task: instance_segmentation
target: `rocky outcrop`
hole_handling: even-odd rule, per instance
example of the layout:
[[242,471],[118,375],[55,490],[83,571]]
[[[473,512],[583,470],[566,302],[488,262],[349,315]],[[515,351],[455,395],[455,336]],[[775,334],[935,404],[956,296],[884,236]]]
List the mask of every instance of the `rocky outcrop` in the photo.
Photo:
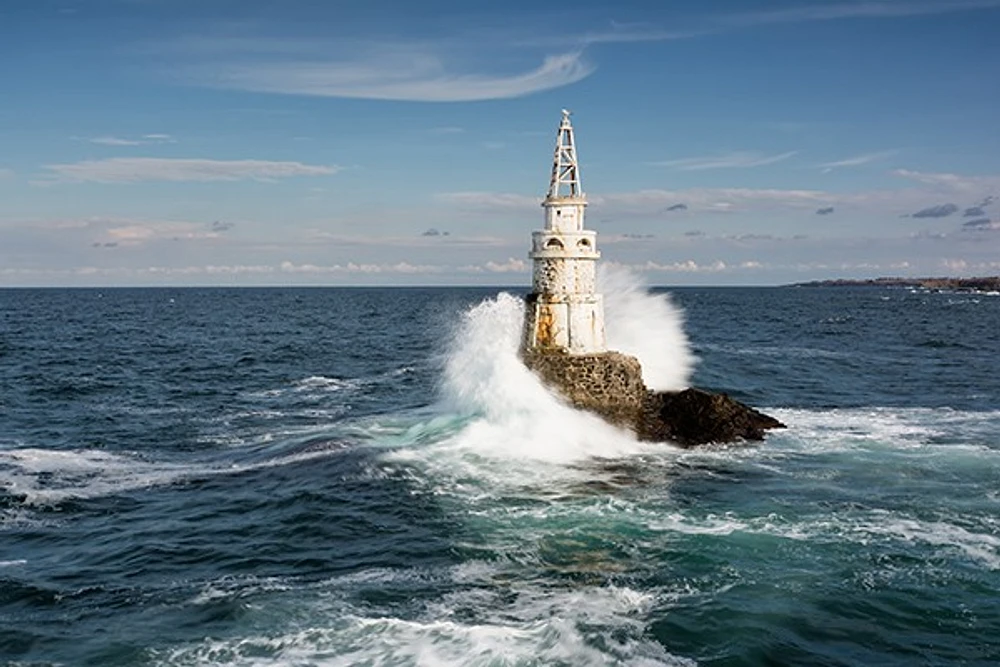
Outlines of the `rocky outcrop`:
[[785,427],[781,422],[724,394],[713,393],[693,388],[677,392],[647,392],[642,414],[635,430],[640,439],[651,441],[668,441],[686,447],[710,443],[725,443],[739,441],[762,441],[767,430]]
[[704,444],[763,440],[766,430],[785,427],[781,422],[723,394],[691,389],[675,392],[655,392],[647,389],[643,383],[641,365],[635,357],[615,352],[584,355],[570,355],[560,351],[521,353],[525,364],[574,406],[597,414],[609,422],[632,431],[642,440],[672,443],[686,447]]

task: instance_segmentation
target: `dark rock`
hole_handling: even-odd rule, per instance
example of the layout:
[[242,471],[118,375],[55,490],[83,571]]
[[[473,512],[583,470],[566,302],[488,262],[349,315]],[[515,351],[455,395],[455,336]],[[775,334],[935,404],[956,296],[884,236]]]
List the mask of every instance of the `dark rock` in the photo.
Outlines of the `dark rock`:
[[668,441],[686,447],[710,443],[727,443],[741,440],[756,441],[763,440],[766,430],[786,427],[781,422],[723,394],[712,393],[698,389],[690,388],[677,392],[647,392],[642,414],[636,429],[638,438],[649,441]]
[[593,412],[611,423],[635,432],[641,440],[673,443],[686,447],[703,444],[762,440],[766,430],[785,427],[779,421],[737,401],[725,394],[717,394],[697,389],[688,389],[676,392],[652,392],[643,384],[641,365],[635,357],[615,352],[585,355],[571,355],[558,351],[521,352],[524,363],[575,407]]

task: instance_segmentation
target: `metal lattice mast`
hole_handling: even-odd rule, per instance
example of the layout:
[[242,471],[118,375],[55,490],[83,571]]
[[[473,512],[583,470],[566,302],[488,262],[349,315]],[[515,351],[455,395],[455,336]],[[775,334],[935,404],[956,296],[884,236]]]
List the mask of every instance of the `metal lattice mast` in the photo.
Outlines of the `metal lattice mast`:
[[570,120],[570,111],[563,109],[561,122],[558,129],[556,146],[554,153],[553,166],[547,198],[552,199],[568,197],[579,197],[583,195],[580,179],[575,146],[573,130]]

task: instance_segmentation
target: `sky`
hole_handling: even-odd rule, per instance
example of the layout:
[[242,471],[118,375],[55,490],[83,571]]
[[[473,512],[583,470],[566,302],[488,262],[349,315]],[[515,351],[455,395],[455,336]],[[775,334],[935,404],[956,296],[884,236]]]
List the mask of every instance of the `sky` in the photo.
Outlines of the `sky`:
[[829,278],[1000,275],[1000,0],[770,0],[491,2],[440,0],[0,0],[0,286],[270,285],[528,285],[530,231],[539,228],[561,108],[572,110],[589,228],[596,230],[603,263],[631,268],[654,285],[770,285]]

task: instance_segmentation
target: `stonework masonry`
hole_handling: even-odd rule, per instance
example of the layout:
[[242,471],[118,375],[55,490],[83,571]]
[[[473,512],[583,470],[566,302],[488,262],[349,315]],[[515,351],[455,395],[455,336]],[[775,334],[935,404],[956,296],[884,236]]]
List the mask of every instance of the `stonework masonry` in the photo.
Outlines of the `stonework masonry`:
[[596,413],[608,421],[623,428],[634,430],[643,412],[647,392],[642,380],[640,362],[634,357],[616,352],[579,355],[571,355],[559,352],[523,352],[522,357],[525,364],[575,407]]

